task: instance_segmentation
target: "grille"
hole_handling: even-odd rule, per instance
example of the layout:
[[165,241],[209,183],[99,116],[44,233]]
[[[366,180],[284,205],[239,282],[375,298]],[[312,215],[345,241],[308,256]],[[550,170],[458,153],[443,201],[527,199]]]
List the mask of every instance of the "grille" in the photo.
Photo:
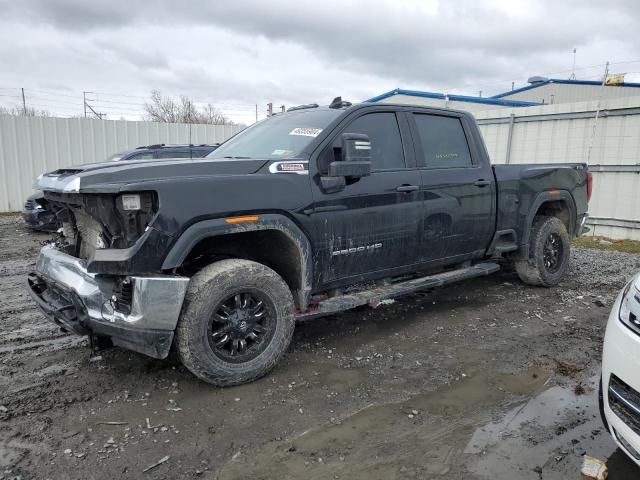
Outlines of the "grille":
[[629,427],[637,434],[640,435],[640,393],[635,390],[621,380],[616,376],[612,374],[609,381],[608,396],[609,405],[612,411]]
[[31,199],[27,200],[24,206],[25,208],[25,210],[30,210],[34,209],[36,204],[35,200]]

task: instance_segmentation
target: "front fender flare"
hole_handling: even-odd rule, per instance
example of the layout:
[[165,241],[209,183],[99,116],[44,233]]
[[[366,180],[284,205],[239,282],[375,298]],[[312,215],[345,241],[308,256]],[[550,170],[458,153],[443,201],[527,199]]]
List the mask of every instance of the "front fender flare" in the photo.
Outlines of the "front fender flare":
[[191,225],[183,232],[171,248],[162,265],[162,270],[170,270],[181,266],[184,261],[195,246],[201,241],[207,238],[228,234],[255,231],[276,230],[284,234],[297,248],[300,260],[300,290],[293,293],[297,296],[296,302],[302,309],[309,303],[312,281],[312,253],[310,243],[304,232],[289,218],[280,214],[260,214],[257,221],[248,223],[230,224],[225,222],[223,218],[204,220]]

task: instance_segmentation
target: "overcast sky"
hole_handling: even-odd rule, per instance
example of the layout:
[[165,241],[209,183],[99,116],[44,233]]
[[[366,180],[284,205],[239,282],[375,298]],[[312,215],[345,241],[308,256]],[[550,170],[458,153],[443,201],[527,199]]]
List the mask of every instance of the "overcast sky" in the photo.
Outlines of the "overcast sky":
[[577,50],[577,78],[595,79],[602,75],[604,62],[611,60],[613,72],[627,72],[631,80],[640,78],[640,3],[636,0],[556,0],[518,1],[469,0],[361,1],[327,0],[319,2],[272,0],[191,0],[187,1],[91,0],[0,0],[0,106],[20,102],[19,88],[24,86],[29,104],[64,116],[82,112],[82,91],[91,91],[89,98],[111,118],[136,116],[153,88],[172,95],[186,94],[201,102],[212,102],[237,119],[251,121],[253,104],[258,104],[261,116],[268,101],[280,104],[327,103],[338,94],[351,101],[361,101],[397,87],[478,95],[479,89],[486,96],[510,89],[512,80],[521,87],[532,74],[568,78],[571,70],[574,46]]

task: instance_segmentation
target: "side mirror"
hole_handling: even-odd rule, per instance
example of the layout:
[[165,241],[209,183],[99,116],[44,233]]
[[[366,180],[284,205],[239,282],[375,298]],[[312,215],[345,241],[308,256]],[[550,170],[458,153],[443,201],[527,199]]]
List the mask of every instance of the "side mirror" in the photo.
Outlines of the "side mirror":
[[342,176],[352,178],[358,178],[370,175],[371,171],[371,144],[368,136],[364,134],[344,133],[341,138],[341,149],[342,157],[341,161],[334,161],[329,166],[329,176]]
[[371,161],[370,154],[371,148],[368,136],[364,134],[344,133],[341,138],[341,160],[329,163],[328,168],[328,175],[320,177],[320,183],[322,190],[326,193],[334,193],[343,190],[347,183],[347,179],[354,180],[371,174]]

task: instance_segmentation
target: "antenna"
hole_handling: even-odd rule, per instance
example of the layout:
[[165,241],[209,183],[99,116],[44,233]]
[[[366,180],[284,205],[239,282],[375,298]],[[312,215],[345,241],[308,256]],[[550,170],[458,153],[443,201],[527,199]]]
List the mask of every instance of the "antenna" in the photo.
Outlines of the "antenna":
[[576,54],[577,50],[575,47],[573,50],[573,62],[571,76],[570,74],[569,80],[575,80],[576,78],[575,74],[576,58]]

